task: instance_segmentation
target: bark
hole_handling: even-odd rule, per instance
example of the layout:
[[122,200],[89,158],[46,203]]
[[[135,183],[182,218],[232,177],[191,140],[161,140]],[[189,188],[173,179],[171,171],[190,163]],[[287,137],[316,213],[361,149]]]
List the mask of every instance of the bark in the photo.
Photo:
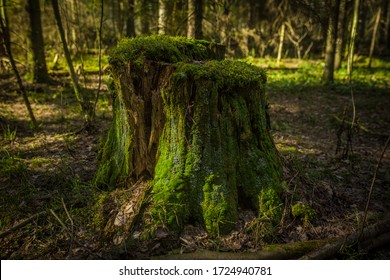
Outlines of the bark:
[[377,39],[377,33],[381,17],[381,7],[379,7],[379,8],[376,15],[375,20],[372,36],[371,41],[370,50],[369,55],[368,68],[371,68],[372,58],[372,57],[374,53],[376,43]]
[[129,37],[134,37],[136,36],[135,25],[134,17],[135,9],[135,1],[133,0],[128,0],[128,6],[127,19],[127,23],[126,36]]
[[33,71],[33,81],[39,83],[44,83],[50,80],[48,73],[45,59],[44,44],[42,29],[41,20],[40,0],[27,0],[27,10],[29,15],[30,23],[29,37],[30,45],[32,53]]
[[8,17],[6,8],[7,6],[6,0],[0,0],[0,31],[3,35],[3,42],[4,48],[9,59],[10,64],[16,78],[20,93],[23,99],[29,115],[31,121],[31,125],[34,130],[38,129],[38,125],[36,120],[25,88],[18,70],[14,59],[12,53],[11,44],[11,40],[9,28]]
[[338,16],[339,12],[340,0],[329,0],[328,3],[330,8],[329,9],[326,41],[325,60],[325,64],[322,79],[325,84],[333,83],[334,79],[334,71],[335,51],[337,32]]
[[[264,94],[265,75],[263,71],[246,63],[221,60],[223,47],[212,43],[160,36],[137,38],[121,42],[112,56],[113,77],[117,94],[114,110],[114,119],[103,150],[96,181],[101,187],[112,188],[126,186],[141,178],[149,178],[152,186],[146,213],[150,213],[156,223],[142,226],[148,233],[161,224],[176,233],[192,221],[202,224],[211,235],[219,235],[234,229],[239,206],[255,209],[271,224],[280,218],[280,163],[274,146],[266,127],[266,104]],[[139,57],[145,59],[141,63]]]
[[346,0],[341,0],[340,3],[339,15],[338,26],[338,30],[336,43],[335,56],[334,69],[336,70],[340,69],[343,58],[344,52],[344,48],[345,44],[344,43],[345,31],[347,19],[347,15]]

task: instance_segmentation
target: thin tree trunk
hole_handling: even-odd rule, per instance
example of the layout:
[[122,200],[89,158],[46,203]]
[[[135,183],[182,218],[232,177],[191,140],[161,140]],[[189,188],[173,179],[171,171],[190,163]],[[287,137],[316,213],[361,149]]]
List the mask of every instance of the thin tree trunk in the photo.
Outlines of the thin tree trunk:
[[159,5],[158,9],[159,13],[158,20],[158,34],[162,35],[167,34],[167,23],[168,17],[167,13],[168,9],[167,4],[167,0],[159,0]]
[[187,37],[190,38],[195,38],[195,0],[188,0],[188,18],[187,33]]
[[141,5],[141,33],[144,35],[146,35],[150,33],[150,27],[149,23],[150,13],[150,4],[148,0],[142,0]]
[[370,48],[369,56],[368,67],[371,68],[372,58],[374,51],[377,38],[377,34],[378,28],[380,22],[381,14],[381,7],[379,7],[379,8],[376,15],[374,27],[372,35],[371,43]]
[[388,5],[387,8],[387,12],[385,24],[385,42],[385,47],[389,52],[390,48],[390,5]]
[[350,36],[349,46],[348,57],[348,62],[347,69],[349,80],[350,82],[352,79],[353,63],[353,59],[355,47],[355,43],[359,18],[359,10],[360,0],[355,0],[354,3],[353,18]]
[[31,122],[32,127],[34,130],[38,129],[37,121],[36,120],[25,88],[19,73],[17,69],[15,61],[12,54],[10,36],[8,20],[7,11],[6,9],[7,5],[6,0],[0,0],[0,29],[3,36],[3,40],[4,48],[9,59],[12,69],[17,80],[18,88],[19,86],[20,93],[23,99],[29,115]]
[[283,22],[280,31],[280,38],[278,50],[276,66],[279,67],[282,56],[283,47],[284,41],[285,29],[285,25]]
[[135,5],[135,1],[133,0],[128,0],[128,8],[127,17],[126,36],[129,37],[134,37],[136,36],[135,25],[134,17]]
[[75,72],[66,40],[65,35],[64,29],[62,23],[58,4],[58,0],[51,0],[52,5],[58,29],[63,47],[64,53],[68,67],[69,72],[72,82],[75,93],[76,98],[82,110],[85,115],[87,122],[90,116],[89,108],[87,100],[84,100],[81,89],[80,85],[79,85],[77,76]]
[[203,1],[201,0],[189,0],[188,3],[188,22],[187,37],[190,38],[201,39],[203,36],[202,24],[203,18]]
[[361,0],[359,7],[359,12],[358,19],[359,17],[358,24],[358,29],[357,34],[359,34],[360,35],[356,38],[355,47],[355,52],[358,53],[360,52],[360,48],[366,37],[366,28],[367,14],[368,7],[367,0]]
[[33,72],[33,81],[39,83],[44,83],[50,81],[45,60],[44,45],[43,35],[42,30],[41,19],[40,0],[28,0],[26,7],[29,15],[30,21],[29,39],[32,52]]
[[342,60],[343,58],[343,54],[344,40],[347,14],[346,13],[347,9],[346,8],[346,0],[341,0],[340,3],[339,15],[338,26],[338,33],[336,43],[335,56],[334,69],[336,70],[340,69]]
[[203,37],[203,0],[195,0],[195,39],[202,39]]
[[70,40],[71,38],[70,47],[72,53],[78,53],[78,34],[79,28],[78,17],[77,0],[71,0],[70,3],[70,21],[71,19],[70,26]]
[[101,89],[102,79],[102,69],[101,65],[102,55],[102,32],[103,28],[104,8],[104,0],[101,0],[100,13],[100,17],[98,35],[99,44],[98,61],[99,72],[98,83],[98,87],[96,95],[96,97],[93,108],[93,112],[92,117],[95,117],[96,115],[96,107],[99,97]]
[[335,50],[337,34],[337,28],[340,0],[330,0],[329,3],[331,5],[329,9],[329,18],[327,30],[326,46],[325,57],[325,65],[323,74],[322,79],[324,83],[328,84],[333,83],[334,79],[334,72]]

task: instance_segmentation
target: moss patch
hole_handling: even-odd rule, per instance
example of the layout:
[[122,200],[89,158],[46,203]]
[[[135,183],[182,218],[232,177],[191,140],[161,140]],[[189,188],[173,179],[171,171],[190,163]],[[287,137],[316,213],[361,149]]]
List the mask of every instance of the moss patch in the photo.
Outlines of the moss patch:
[[155,170],[153,212],[167,225],[176,229],[191,221],[196,221],[205,225],[208,232],[215,235],[226,233],[233,229],[237,220],[237,211],[239,203],[246,207],[259,210],[261,215],[273,221],[281,216],[281,204],[278,196],[281,188],[280,177],[280,164],[266,128],[264,92],[265,74],[260,69],[241,62],[225,61],[209,61],[200,64],[179,63],[173,75],[174,85],[162,93],[165,107],[166,123],[160,141],[159,156]]
[[182,61],[189,61],[193,60],[200,61],[212,59],[223,59],[224,55],[224,50],[221,45],[207,41],[190,39],[183,37],[174,37],[162,35],[153,35],[149,36],[142,36],[134,38],[129,38],[121,40],[116,48],[111,51],[110,56],[110,64],[119,66],[127,62],[131,62],[139,66],[143,64],[144,60],[150,60],[169,63],[176,63]]
[[297,203],[292,206],[292,215],[295,217],[299,218],[303,221],[305,222],[309,222],[313,221],[316,216],[316,211],[309,206],[309,205],[302,203]]
[[111,190],[123,185],[127,178],[131,167],[131,158],[130,145],[132,141],[132,134],[129,125],[127,112],[120,98],[116,98],[113,113],[113,122],[110,128],[105,144],[101,152],[101,158],[99,167],[95,179],[96,184],[102,188]]

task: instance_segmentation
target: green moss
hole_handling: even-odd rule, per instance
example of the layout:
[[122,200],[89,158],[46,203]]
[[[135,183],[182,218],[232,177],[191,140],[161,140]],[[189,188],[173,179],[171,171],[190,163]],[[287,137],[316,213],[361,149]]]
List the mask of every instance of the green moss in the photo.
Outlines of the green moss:
[[229,201],[229,193],[226,193],[226,186],[215,184],[215,181],[218,181],[214,174],[213,174],[206,178],[203,188],[204,197],[202,205],[203,215],[206,230],[213,235],[219,236],[221,233],[225,233],[230,231],[234,226],[235,222],[237,218],[237,214],[235,208],[231,207],[230,202],[233,202],[233,205],[235,205],[234,201]]
[[292,215],[295,217],[299,218],[303,221],[306,222],[310,222],[314,220],[316,216],[316,211],[309,206],[309,205],[302,203],[298,203],[292,206]]
[[109,60],[111,65],[120,65],[123,63],[131,61],[139,65],[141,65],[145,59],[156,61],[171,63],[176,63],[181,61],[202,60],[219,57],[216,51],[217,44],[202,40],[197,40],[180,37],[175,37],[160,35],[152,35],[150,36],[142,36],[134,38],[129,38],[121,40],[116,48],[111,51]]
[[[208,60],[218,58],[217,45],[204,41],[198,41],[175,37],[159,36],[150,36],[123,40],[111,54],[111,62],[118,95],[115,104],[113,124],[108,134],[96,180],[100,184],[112,188],[132,174],[132,154],[137,136],[133,134],[129,123],[128,114],[132,115],[131,109],[132,99],[127,95],[134,95],[136,100],[149,92],[135,93],[139,80],[127,81],[133,77],[142,77],[151,69],[144,69],[142,63],[146,60],[159,61],[170,70],[174,70],[172,77],[164,77],[164,82],[158,86],[164,109],[164,126],[160,137],[154,170],[153,186],[150,204],[147,211],[156,226],[162,225],[177,232],[187,223],[203,224],[207,231],[213,235],[225,234],[233,229],[237,221],[239,205],[258,210],[260,217],[273,223],[278,220],[280,211],[280,201],[278,197],[281,189],[281,170],[274,146],[266,128],[264,90],[267,76],[263,70],[243,62]],[[130,73],[125,69],[132,69]]]
[[249,87],[257,84],[263,88],[266,82],[266,76],[265,71],[259,68],[240,61],[234,61],[224,60],[220,61],[216,60],[212,60],[204,63],[197,64],[182,62],[178,63],[174,76],[177,83],[184,79],[190,77],[196,80],[202,79],[211,80],[220,88],[224,88],[228,91],[235,87],[236,89]]
[[113,189],[122,185],[127,178],[129,173],[131,170],[131,158],[132,154],[129,150],[132,139],[131,131],[129,125],[127,112],[118,96],[115,101],[113,112],[113,122],[109,130],[108,135],[103,150],[101,153],[101,159],[95,179],[96,185],[106,189]]
[[[177,228],[192,219],[204,224],[208,232],[214,235],[224,234],[232,230],[237,220],[238,198],[238,191],[242,192],[247,207],[261,210],[261,215],[273,221],[280,217],[281,205],[278,195],[280,191],[280,164],[266,129],[264,93],[265,73],[260,69],[241,62],[225,61],[209,61],[201,64],[179,63],[174,74],[174,86],[162,94],[165,105],[166,124],[160,140],[159,157],[155,170],[154,189],[154,213],[160,213],[160,219],[164,216],[164,224]],[[192,85],[192,92],[188,92],[188,84]],[[195,105],[193,111],[188,110]]]

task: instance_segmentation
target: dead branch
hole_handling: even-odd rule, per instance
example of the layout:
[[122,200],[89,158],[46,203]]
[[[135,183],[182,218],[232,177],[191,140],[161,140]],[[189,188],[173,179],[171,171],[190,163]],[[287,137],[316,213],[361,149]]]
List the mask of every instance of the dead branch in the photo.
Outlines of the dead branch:
[[318,250],[309,253],[300,258],[305,260],[324,259],[328,259],[336,255],[341,252],[344,247],[349,246],[356,246],[361,251],[366,252],[384,245],[389,244],[390,240],[390,220],[386,220],[367,227],[362,231],[364,233],[356,232],[344,238],[338,239],[334,242],[329,243]]
[[42,211],[42,212],[37,213],[28,218],[21,222],[9,229],[4,231],[5,232],[0,233],[0,238],[3,238],[21,228],[27,225],[37,218],[42,216],[48,213],[46,211]]
[[384,147],[379,160],[376,166],[373,178],[371,184],[369,194],[367,200],[366,206],[365,208],[363,221],[362,225],[361,234],[363,234],[363,230],[366,223],[367,218],[367,214],[369,206],[371,199],[373,188],[376,180],[377,172],[379,168],[381,162],[383,158],[389,144],[390,138],[390,136],[389,136]]

